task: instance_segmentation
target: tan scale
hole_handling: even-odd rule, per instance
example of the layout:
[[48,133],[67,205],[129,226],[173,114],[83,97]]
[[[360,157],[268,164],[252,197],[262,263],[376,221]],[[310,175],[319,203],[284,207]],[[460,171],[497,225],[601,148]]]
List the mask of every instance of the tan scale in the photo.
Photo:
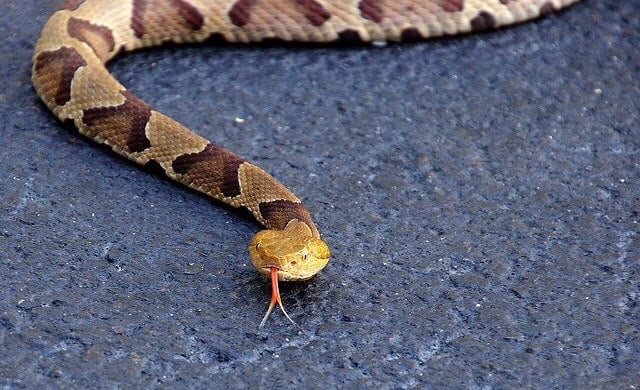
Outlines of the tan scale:
[[[213,147],[209,141],[146,105],[130,94],[106,69],[105,64],[119,52],[171,42],[194,42],[222,38],[230,42],[256,42],[268,39],[309,42],[332,42],[343,37],[356,38],[363,42],[423,38],[464,33],[486,28],[495,28],[535,18],[542,14],[568,6],[578,0],[195,0],[65,0],[45,25],[34,51],[33,82],[39,96],[61,121],[72,121],[81,133],[99,142],[109,145],[118,153],[140,164],[156,162],[167,176],[233,206],[249,209],[260,223],[270,228],[256,233],[249,246],[252,262],[260,272],[271,277],[272,298],[261,327],[276,304],[284,311],[278,288],[278,281],[307,280],[327,265],[330,253],[308,213],[294,194],[262,169],[218,147]],[[108,112],[108,118],[95,117]],[[207,180],[208,173],[217,180]]]
[[[201,152],[209,144],[208,140],[195,133],[190,131],[185,127],[163,114],[153,110],[146,131],[146,133],[151,143],[151,147],[140,155],[141,163],[144,164],[149,160],[154,160],[160,164],[170,177],[175,175],[171,166],[171,162],[180,155]],[[176,145],[180,146],[178,149]]]

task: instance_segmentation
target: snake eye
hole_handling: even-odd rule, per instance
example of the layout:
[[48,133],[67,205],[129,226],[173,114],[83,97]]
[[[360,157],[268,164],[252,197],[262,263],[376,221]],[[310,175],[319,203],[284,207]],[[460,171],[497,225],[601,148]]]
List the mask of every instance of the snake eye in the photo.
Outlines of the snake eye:
[[303,256],[303,261],[306,261],[307,260],[307,256],[306,252]]

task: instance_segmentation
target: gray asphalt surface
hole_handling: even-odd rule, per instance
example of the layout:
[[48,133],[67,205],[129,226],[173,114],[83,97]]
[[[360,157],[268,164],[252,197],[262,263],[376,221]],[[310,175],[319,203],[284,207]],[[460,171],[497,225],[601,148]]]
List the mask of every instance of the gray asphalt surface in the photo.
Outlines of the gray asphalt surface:
[[38,101],[30,83],[30,57],[37,34],[59,1],[6,2],[0,14],[1,66],[0,206],[0,388],[99,388],[247,386],[438,388],[637,388],[640,383],[640,77],[640,4],[632,1],[586,1],[560,14],[498,32],[385,47],[166,47],[121,57],[110,66],[115,75],[135,93],[182,123],[267,169],[304,200],[333,251],[332,263],[313,281],[283,286],[284,301],[300,328],[290,325],[280,313],[274,313],[263,330],[256,329],[268,302],[269,284],[253,270],[245,247],[259,227],[251,218],[132,165],[64,128]]

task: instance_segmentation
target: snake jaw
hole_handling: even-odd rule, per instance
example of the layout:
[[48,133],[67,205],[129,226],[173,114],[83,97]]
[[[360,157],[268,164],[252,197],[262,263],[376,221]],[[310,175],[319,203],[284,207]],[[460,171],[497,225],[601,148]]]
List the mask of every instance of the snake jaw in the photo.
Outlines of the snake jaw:
[[261,328],[277,303],[287,318],[294,323],[285,311],[279,294],[278,281],[300,281],[309,279],[327,265],[330,255],[329,247],[320,239],[314,236],[309,225],[294,218],[283,230],[264,230],[257,233],[252,240],[249,247],[252,262],[259,272],[270,277],[272,288],[272,295],[269,307],[260,325]]

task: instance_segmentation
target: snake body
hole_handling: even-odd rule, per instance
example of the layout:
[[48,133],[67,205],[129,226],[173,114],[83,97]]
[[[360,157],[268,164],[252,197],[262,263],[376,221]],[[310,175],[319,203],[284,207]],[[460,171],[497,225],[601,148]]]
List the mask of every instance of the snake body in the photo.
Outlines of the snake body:
[[273,289],[271,304],[263,323],[276,302],[282,305],[278,291],[278,280],[306,280],[325,267],[329,259],[329,248],[321,239],[309,213],[294,194],[262,169],[200,136],[153,108],[130,92],[109,73],[104,65],[118,53],[166,43],[217,41],[246,43],[270,40],[313,42],[355,41],[360,42],[419,39],[495,28],[528,20],[574,3],[579,0],[64,0],[45,25],[34,51],[32,80],[38,94],[47,106],[61,121],[71,123],[84,135],[137,163],[158,168],[168,177],[232,206],[248,209],[266,229],[257,233],[249,245],[252,261],[259,271],[271,277]]

